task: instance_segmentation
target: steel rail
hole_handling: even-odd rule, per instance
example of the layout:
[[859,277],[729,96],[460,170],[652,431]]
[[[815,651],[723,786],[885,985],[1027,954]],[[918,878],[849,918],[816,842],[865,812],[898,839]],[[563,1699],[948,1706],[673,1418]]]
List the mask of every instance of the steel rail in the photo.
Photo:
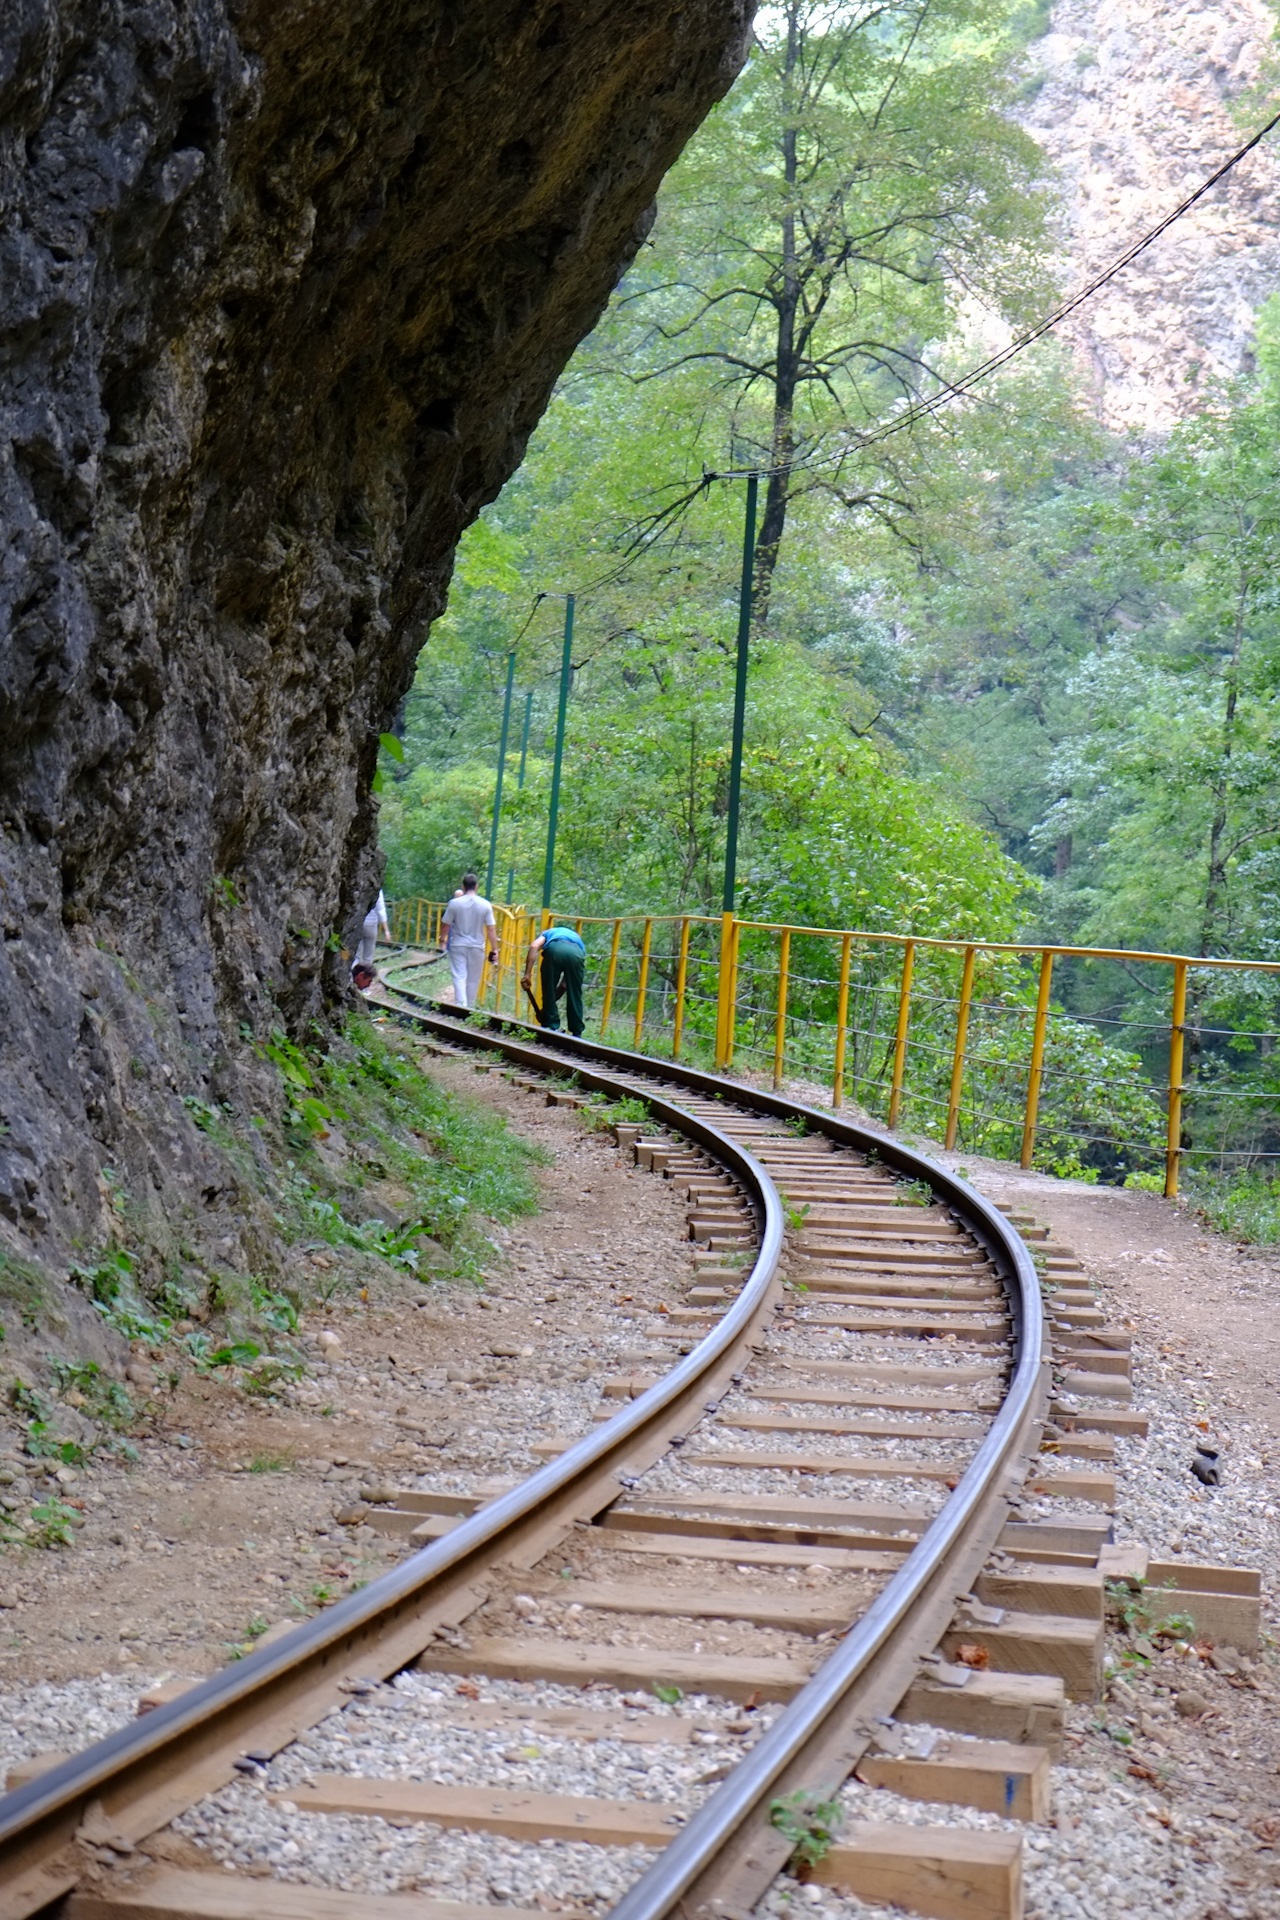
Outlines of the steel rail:
[[966,1182],[894,1140],[834,1114],[679,1065],[552,1034],[543,1036],[543,1045],[571,1058],[594,1057],[715,1093],[739,1106],[784,1119],[802,1115],[811,1129],[918,1177],[922,1171],[936,1194],[943,1196],[996,1256],[1014,1324],[1016,1365],[1000,1410],[953,1493],[901,1567],[858,1622],[747,1755],[611,1911],[611,1920],[665,1920],[749,1819],[763,1811],[767,1796],[910,1616],[917,1602],[940,1574],[980,1508],[1005,1479],[1024,1436],[1042,1382],[1043,1305],[1036,1268],[1025,1245],[992,1204]]
[[[1017,1352],[1014,1376],[1000,1412],[951,1498],[875,1603],[741,1763],[613,1910],[616,1920],[664,1920],[747,1823],[868,1667],[909,1620],[913,1607],[957,1548],[980,1505],[1007,1475],[1041,1378],[1042,1309],[1037,1274],[1025,1248],[994,1207],[965,1182],[898,1142],[839,1116],[684,1066],[491,1017],[486,1026],[460,1026],[456,1017],[388,1004],[388,1009],[476,1051],[492,1051],[541,1071],[559,1056],[585,1086],[614,1095],[636,1093],[636,1081],[655,1078],[777,1118],[803,1116],[810,1129],[928,1183],[993,1254],[1008,1294]],[[743,1289],[707,1336],[663,1379],[559,1457],[408,1561],[268,1649],[263,1649],[0,1801],[0,1871],[18,1855],[65,1846],[91,1800],[142,1767],[180,1758],[183,1745],[252,1703],[265,1702],[300,1669],[333,1664],[335,1681],[344,1653],[386,1621],[411,1616],[447,1574],[460,1574],[577,1482],[599,1475],[685,1396],[745,1334],[763,1306],[782,1250],[782,1208],[772,1180],[747,1149],[659,1092],[640,1089],[656,1121],[706,1147],[753,1192],[762,1216],[761,1246]],[[53,1871],[34,1900],[16,1905],[0,1892],[0,1916],[27,1914],[73,1883],[75,1873]]]
[[[152,1781],[158,1768],[182,1769],[184,1745],[201,1738],[203,1752],[218,1748],[217,1723],[223,1722],[222,1744],[238,1732],[247,1708],[267,1714],[298,1698],[300,1672],[311,1669],[311,1682],[338,1680],[342,1654],[364,1644],[366,1659],[377,1630],[407,1625],[445,1575],[464,1573],[469,1562],[491,1562],[496,1544],[519,1532],[557,1497],[603,1473],[659,1420],[746,1334],[765,1303],[781,1251],[785,1217],[771,1177],[743,1147],[705,1121],[654,1095],[647,1099],[656,1120],[704,1147],[740,1180],[760,1211],[760,1246],[743,1290],[713,1330],[661,1380],[510,1492],[487,1504],[439,1540],[268,1648],[263,1648],[0,1799],[0,1917],[19,1920],[74,1886],[77,1875],[66,1863],[66,1851],[91,1802],[114,1788],[128,1790],[131,1772]],[[616,1098],[631,1092],[609,1073],[578,1068],[579,1078]],[[545,1069],[542,1051],[509,1040],[497,1043],[508,1057]],[[123,1812],[107,1802],[106,1812],[128,1832],[126,1792]],[[129,1836],[135,1840],[164,1822],[153,1822]]]

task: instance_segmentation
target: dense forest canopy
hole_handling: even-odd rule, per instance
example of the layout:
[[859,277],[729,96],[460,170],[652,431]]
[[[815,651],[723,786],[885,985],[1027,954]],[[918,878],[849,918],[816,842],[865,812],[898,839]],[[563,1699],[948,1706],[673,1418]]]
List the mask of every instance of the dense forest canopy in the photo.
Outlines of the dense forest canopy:
[[[403,717],[404,763],[384,766],[383,823],[390,891],[439,896],[487,852],[505,660],[516,646],[518,691],[495,894],[538,899],[564,591],[579,596],[556,895],[582,912],[716,910],[722,861],[744,483],[703,477],[766,468],[752,590],[752,660],[739,872],[741,912],[797,923],[1280,958],[1280,741],[1277,730],[1280,390],[1280,311],[1259,313],[1255,365],[1167,436],[1115,440],[1095,423],[1064,348],[1041,344],[970,397],[900,432],[889,432],[909,401],[934,395],[1059,292],[1052,181],[1014,118],[1023,40],[1046,24],[1038,12],[975,0],[789,0],[763,15],[749,68],[667,178],[652,236],[565,376],[521,470],[465,542],[446,618],[435,626]],[[1212,1027],[1264,1034],[1277,1025],[1272,990],[1242,976],[1231,988],[1193,975],[1193,1050],[1200,1073],[1269,1090],[1270,1040],[1234,1040],[1216,1056]],[[1142,969],[1105,967],[1060,976],[1061,1004],[1142,1053],[1159,1026]],[[514,790],[528,692],[531,696],[526,779]],[[1269,1125],[1254,1100],[1252,1148]]]

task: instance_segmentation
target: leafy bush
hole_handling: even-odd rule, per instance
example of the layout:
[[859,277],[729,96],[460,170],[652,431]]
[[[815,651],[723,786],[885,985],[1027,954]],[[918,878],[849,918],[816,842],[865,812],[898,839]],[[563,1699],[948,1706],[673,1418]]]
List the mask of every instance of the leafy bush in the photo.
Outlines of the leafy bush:
[[1200,1171],[1188,1171],[1182,1182],[1183,1191],[1189,1196],[1203,1220],[1218,1231],[1239,1242],[1270,1245],[1280,1241],[1280,1179],[1256,1168],[1241,1172],[1216,1175]]

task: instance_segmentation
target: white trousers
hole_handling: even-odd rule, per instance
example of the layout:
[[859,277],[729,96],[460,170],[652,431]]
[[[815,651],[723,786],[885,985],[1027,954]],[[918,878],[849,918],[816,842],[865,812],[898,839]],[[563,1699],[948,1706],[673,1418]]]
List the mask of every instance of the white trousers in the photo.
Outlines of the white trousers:
[[485,949],[482,945],[466,946],[451,943],[448,950],[448,957],[454,992],[454,1005],[468,1009],[473,1005],[479,988],[485,955]]
[[353,965],[373,966],[375,961],[377,934],[379,922],[376,907],[366,917],[362,925],[362,936],[358,944]]

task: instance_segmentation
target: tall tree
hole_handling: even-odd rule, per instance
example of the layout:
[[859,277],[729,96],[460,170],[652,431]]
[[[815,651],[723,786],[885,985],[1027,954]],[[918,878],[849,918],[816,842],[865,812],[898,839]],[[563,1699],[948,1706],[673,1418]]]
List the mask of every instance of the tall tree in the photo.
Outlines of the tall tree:
[[979,319],[1019,317],[1044,289],[1044,202],[1035,188],[1041,156],[1004,110],[1010,103],[1005,8],[985,0],[785,0],[765,13],[748,72],[691,146],[669,180],[651,247],[626,282],[603,346],[624,377],[647,385],[696,371],[703,401],[688,417],[703,439],[718,413],[722,437],[713,462],[768,468],[754,579],[754,619],[765,622],[792,503],[809,493],[907,533],[917,493],[916,456],[904,438],[864,444],[906,401],[940,390],[957,335],[979,333]]

